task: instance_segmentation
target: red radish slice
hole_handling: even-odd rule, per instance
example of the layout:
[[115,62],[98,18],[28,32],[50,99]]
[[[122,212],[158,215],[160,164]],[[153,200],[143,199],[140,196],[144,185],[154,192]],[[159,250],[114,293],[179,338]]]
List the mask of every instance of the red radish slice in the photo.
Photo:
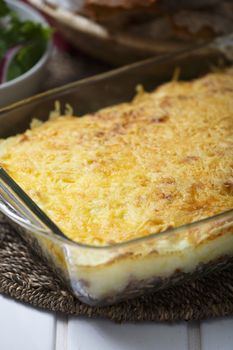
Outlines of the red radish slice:
[[9,67],[12,61],[16,55],[22,47],[21,45],[18,45],[8,50],[3,58],[0,62],[0,84],[7,82],[7,78],[8,72]]

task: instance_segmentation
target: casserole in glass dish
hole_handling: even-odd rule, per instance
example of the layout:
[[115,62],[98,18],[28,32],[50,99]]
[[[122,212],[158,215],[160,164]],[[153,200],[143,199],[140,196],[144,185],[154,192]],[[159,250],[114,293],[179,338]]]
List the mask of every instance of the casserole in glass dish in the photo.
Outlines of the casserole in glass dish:
[[[152,231],[161,222],[151,222],[146,234],[139,230],[137,236],[134,232],[123,239],[99,242],[81,239],[66,233],[59,220],[51,220],[54,216],[51,211],[50,219],[32,200],[8,174],[14,175],[1,150],[0,142],[0,163],[3,167],[0,171],[0,209],[11,221],[22,235],[39,254],[43,256],[81,301],[94,305],[108,304],[162,288],[173,283],[180,283],[186,278],[191,278],[194,274],[206,273],[217,266],[222,266],[233,254],[233,212],[228,201],[224,211],[217,209],[212,211],[213,216],[200,215],[200,220],[179,219],[175,224]],[[220,41],[169,57],[158,59],[152,59],[48,92],[6,108],[0,111],[0,137],[6,137],[26,129],[32,117],[42,120],[46,119],[53,107],[55,101],[59,100],[61,104],[67,103],[73,107],[75,115],[91,113],[101,108],[130,100],[134,94],[136,84],[142,84],[146,90],[150,90],[162,82],[170,81],[176,67],[181,67],[181,79],[192,79],[209,71],[211,67],[228,64],[230,60],[230,38],[225,38]],[[215,80],[211,81],[211,90],[208,86],[209,80],[200,80],[209,90],[206,96],[206,102],[220,87],[225,89],[226,99],[226,109],[232,121],[232,112],[229,97],[232,91],[225,74],[225,86],[215,85]],[[173,84],[166,86],[177,89],[179,104],[188,105],[187,96],[182,95],[179,90],[180,85]],[[158,188],[160,198],[168,200],[162,212],[166,212],[170,199],[178,192],[170,193],[161,192]],[[159,116],[148,116],[155,125],[165,122],[170,116]],[[224,182],[224,190],[231,199],[231,180]],[[192,187],[192,196],[203,190],[201,178],[197,188]],[[182,157],[184,163],[198,161],[198,156]],[[36,131],[22,135],[20,142],[32,136],[36,138]],[[97,122],[98,113],[88,119],[92,128]],[[90,215],[90,224],[97,221],[99,212],[95,206],[94,218]],[[105,124],[107,123],[106,114],[111,113],[112,109],[101,111]],[[20,151],[20,144],[15,143],[15,155],[11,153],[13,159]],[[41,131],[49,126],[57,123],[52,121],[39,127]],[[166,179],[166,187],[168,183],[170,190],[174,187],[171,180]],[[209,137],[207,125],[202,136]],[[111,118],[117,120],[118,107]],[[150,138],[149,130],[153,127],[151,123],[145,133]],[[132,221],[128,210],[127,215],[128,222]],[[219,101],[223,101],[223,94],[217,97]],[[65,132],[61,123],[59,133]],[[164,145],[170,140],[168,132]],[[78,216],[80,223],[80,232],[82,227],[81,216]],[[9,147],[14,138],[5,144]],[[158,93],[163,97],[163,87]],[[31,182],[26,192],[30,194]],[[54,203],[55,209],[59,204],[55,199]],[[117,221],[119,225],[123,223],[123,218]],[[202,85],[195,85],[198,92]],[[146,129],[146,122],[139,126]],[[34,191],[42,190],[35,185]],[[68,117],[68,122],[77,123]],[[166,150],[168,157],[171,146]],[[48,212],[39,201],[40,207]],[[157,188],[153,187],[153,192],[157,193]],[[140,201],[144,198],[140,191]],[[210,110],[211,106],[206,104],[206,108]],[[46,142],[53,138],[49,135]],[[132,104],[123,108],[131,108]],[[226,161],[230,163],[230,155]],[[168,106],[171,101],[166,99]],[[121,133],[122,140],[126,141]],[[148,197],[145,192],[146,202]],[[224,129],[230,129],[230,125]],[[137,218],[141,218],[138,212]],[[221,145],[223,151],[225,146]]]

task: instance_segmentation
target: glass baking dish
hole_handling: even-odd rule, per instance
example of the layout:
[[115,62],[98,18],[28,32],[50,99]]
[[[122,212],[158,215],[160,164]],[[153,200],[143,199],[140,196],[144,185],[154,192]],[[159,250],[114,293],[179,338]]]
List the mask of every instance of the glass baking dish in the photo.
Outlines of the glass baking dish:
[[[82,301],[91,305],[103,305],[110,304],[160,289],[175,283],[181,283],[185,280],[208,273],[217,267],[222,269],[233,257],[233,210],[187,225],[133,240],[109,246],[92,246],[74,242],[68,239],[60,230],[38,207],[22,190],[4,170],[0,167],[0,210],[11,222],[22,236],[39,255],[43,257],[61,279],[74,293]],[[32,117],[45,120],[53,109],[55,101],[59,99],[62,109],[67,103],[73,107],[74,115],[80,115],[98,110],[100,108],[129,100],[134,96],[136,84],[141,84],[148,90],[155,88],[158,84],[171,79],[175,69],[180,68],[182,80],[196,77],[219,65],[226,65],[232,61],[232,35],[191,50],[178,53],[174,55],[148,60],[118,69],[111,72],[70,84],[33,97],[0,110],[0,138],[9,136],[26,129]]]

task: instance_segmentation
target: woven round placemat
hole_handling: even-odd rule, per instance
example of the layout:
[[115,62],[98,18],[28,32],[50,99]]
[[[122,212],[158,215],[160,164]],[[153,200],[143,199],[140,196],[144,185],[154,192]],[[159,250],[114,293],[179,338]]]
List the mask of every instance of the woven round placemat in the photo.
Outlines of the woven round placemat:
[[233,314],[233,262],[229,262],[228,267],[223,270],[214,272],[207,277],[190,282],[158,292],[154,294],[138,298],[112,306],[102,307],[91,307],[82,303],[76,298],[61,283],[53,274],[49,267],[36,256],[10,225],[6,221],[0,214],[0,292],[23,302],[28,303],[34,306],[57,312],[61,312],[70,315],[94,317],[104,317],[118,322],[133,321],[131,322],[152,321],[195,320],[213,317],[231,315]]

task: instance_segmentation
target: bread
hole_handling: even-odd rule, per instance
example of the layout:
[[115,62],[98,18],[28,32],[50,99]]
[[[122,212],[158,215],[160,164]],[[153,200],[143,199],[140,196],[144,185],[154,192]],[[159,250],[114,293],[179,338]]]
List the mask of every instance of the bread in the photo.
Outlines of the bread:
[[45,3],[54,7],[59,6],[63,6],[73,11],[91,18],[96,21],[106,25],[112,28],[119,28],[133,21],[141,22],[143,20],[152,18],[165,13],[172,13],[175,11],[182,9],[196,9],[217,4],[221,0],[183,0],[179,1],[167,0],[94,0],[67,0],[62,4],[57,0],[44,0]]

